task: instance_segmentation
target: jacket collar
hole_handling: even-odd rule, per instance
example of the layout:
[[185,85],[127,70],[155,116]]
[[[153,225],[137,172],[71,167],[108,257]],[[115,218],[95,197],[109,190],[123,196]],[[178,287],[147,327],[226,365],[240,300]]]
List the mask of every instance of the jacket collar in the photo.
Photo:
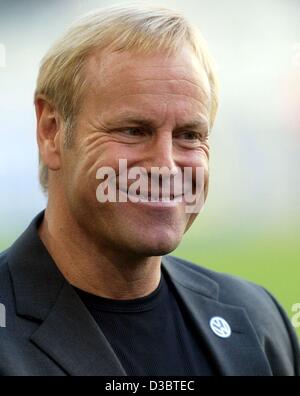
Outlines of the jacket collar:
[[[121,376],[126,375],[125,371],[104,335],[74,290],[62,275],[39,237],[37,230],[45,212],[41,212],[32,222],[28,228],[14,244],[11,248],[8,259],[15,294],[17,314],[40,321],[40,325],[31,337],[31,341],[46,353],[70,375],[104,375]],[[192,268],[181,265],[179,260],[170,256],[163,256],[162,261],[162,270],[169,280],[193,323],[220,375],[271,375],[271,370],[261,348],[252,324],[243,308],[222,303],[218,299],[219,285],[213,280]],[[209,325],[209,320],[214,316],[221,316],[231,325],[232,335],[228,338],[220,338],[213,333]]]
[[[245,309],[242,307],[226,304],[218,300],[219,292],[219,286],[216,282],[191,268],[183,268],[175,257],[165,256],[162,260],[165,269],[189,315],[199,335],[202,339],[207,351],[215,365],[216,371],[223,376],[265,376],[272,375],[272,371],[264,353],[260,345],[258,337]],[[214,333],[210,326],[210,320],[216,316],[225,319],[231,328],[231,336],[227,338],[221,338]]]

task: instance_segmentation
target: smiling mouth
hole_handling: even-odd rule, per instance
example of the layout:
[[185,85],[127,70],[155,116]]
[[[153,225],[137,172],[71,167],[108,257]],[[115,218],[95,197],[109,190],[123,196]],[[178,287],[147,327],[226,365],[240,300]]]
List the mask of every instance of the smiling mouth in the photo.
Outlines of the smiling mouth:
[[183,198],[183,194],[162,194],[161,192],[158,194],[151,194],[151,191],[139,192],[135,194],[129,192],[131,191],[127,190],[126,190],[119,188],[118,191],[122,194],[128,197],[129,201],[133,197],[135,201],[140,202],[145,202],[153,203],[157,202],[164,203],[173,202],[173,203],[177,202],[181,202]]

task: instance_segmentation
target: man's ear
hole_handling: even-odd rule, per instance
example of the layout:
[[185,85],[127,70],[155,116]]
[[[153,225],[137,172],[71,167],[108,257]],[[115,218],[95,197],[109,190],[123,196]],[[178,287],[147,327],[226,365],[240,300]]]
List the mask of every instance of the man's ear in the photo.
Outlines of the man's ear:
[[55,108],[46,98],[41,95],[38,95],[35,100],[35,107],[37,122],[37,140],[41,157],[44,164],[51,170],[59,170],[61,165],[61,153],[60,146],[63,126],[58,113]]

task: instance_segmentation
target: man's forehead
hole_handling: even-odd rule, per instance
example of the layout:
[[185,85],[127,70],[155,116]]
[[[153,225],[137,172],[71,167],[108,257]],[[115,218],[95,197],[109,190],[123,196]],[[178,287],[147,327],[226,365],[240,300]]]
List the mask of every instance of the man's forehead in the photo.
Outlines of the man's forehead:
[[149,54],[136,53],[132,51],[115,51],[105,52],[105,50],[94,52],[89,58],[87,66],[87,77],[93,85],[98,84],[101,88],[113,84],[120,85],[129,82],[153,80],[162,83],[165,81],[186,81],[194,84],[208,93],[209,91],[209,82],[205,71],[195,54],[188,48],[182,48],[176,53],[168,56],[165,52]]

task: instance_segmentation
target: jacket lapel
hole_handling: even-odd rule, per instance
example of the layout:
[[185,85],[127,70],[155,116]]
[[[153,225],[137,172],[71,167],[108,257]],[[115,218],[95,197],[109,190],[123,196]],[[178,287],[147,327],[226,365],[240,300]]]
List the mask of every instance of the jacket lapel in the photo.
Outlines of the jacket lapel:
[[[245,310],[243,308],[222,303],[217,300],[218,296],[218,284],[209,278],[197,271],[187,268],[183,270],[177,260],[168,255],[162,258],[162,268],[166,273],[174,287],[186,310],[193,322],[208,351],[220,375],[225,376],[268,376],[272,375],[271,369],[258,340],[257,336]],[[214,333],[210,327],[209,322],[215,316],[219,316],[226,320],[231,328],[231,336],[227,338],[221,338]]]
[[68,374],[78,376],[125,376],[126,373],[121,364],[104,335],[71,286],[65,282],[56,302],[47,318],[31,337],[32,341],[62,367]]
[[55,361],[67,374],[80,376],[97,375],[111,375],[122,376],[126,375],[125,371],[105,337],[71,285],[64,279],[39,237],[37,230],[39,224],[43,216],[43,211],[33,221],[29,227],[12,246],[8,258],[8,263],[13,284],[16,303],[16,309],[18,314],[29,319],[38,320],[41,324],[31,336],[31,341]]

